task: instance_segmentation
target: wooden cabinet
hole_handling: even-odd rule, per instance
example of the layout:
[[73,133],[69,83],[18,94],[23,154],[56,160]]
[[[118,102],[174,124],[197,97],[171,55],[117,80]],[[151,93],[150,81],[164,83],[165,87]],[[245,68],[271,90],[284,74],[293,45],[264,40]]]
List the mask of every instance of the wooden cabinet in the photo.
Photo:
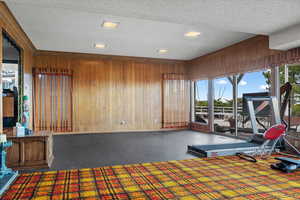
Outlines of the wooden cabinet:
[[14,97],[12,96],[4,96],[3,99],[3,117],[14,117]]
[[16,170],[21,169],[32,169],[49,168],[53,160],[53,141],[52,134],[46,133],[48,134],[43,134],[35,134],[30,136],[18,137],[9,137],[6,139],[12,141],[13,145],[7,150],[7,166]]

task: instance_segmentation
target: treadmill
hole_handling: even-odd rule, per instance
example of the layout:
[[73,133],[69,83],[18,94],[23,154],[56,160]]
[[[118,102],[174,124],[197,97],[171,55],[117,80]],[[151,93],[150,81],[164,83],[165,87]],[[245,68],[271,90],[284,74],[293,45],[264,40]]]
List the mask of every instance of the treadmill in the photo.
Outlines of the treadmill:
[[[253,135],[251,140],[245,142],[237,143],[218,144],[210,145],[188,145],[188,152],[198,155],[202,157],[210,157],[221,156],[236,155],[236,153],[245,153],[250,154],[258,152],[265,140],[263,138],[263,133],[258,133],[258,128],[256,123],[256,119],[255,115],[265,108],[267,105],[273,113],[273,120],[274,124],[280,124],[281,120],[279,110],[278,101],[276,97],[270,96],[272,97],[246,97],[248,108],[249,115],[253,131]],[[254,109],[254,102],[261,102],[261,104]],[[271,149],[272,143],[271,145],[264,148]]]

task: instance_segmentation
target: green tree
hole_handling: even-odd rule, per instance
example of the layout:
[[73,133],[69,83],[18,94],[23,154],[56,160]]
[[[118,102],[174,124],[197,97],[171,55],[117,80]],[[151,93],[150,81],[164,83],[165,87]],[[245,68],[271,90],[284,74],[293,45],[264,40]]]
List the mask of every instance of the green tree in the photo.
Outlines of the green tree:
[[[300,116],[300,105],[296,103],[299,103],[296,98],[300,98],[300,65],[295,65],[293,66],[289,66],[288,69],[289,76],[288,74],[289,80],[293,88],[292,91],[290,98],[291,99],[291,103],[292,115]],[[279,71],[280,81],[281,85],[283,85],[285,81],[284,72],[284,66],[280,66],[282,67],[279,67]],[[271,83],[271,75],[270,71],[265,71],[267,72],[263,72],[263,74],[266,80],[266,85],[267,83],[270,89]]]

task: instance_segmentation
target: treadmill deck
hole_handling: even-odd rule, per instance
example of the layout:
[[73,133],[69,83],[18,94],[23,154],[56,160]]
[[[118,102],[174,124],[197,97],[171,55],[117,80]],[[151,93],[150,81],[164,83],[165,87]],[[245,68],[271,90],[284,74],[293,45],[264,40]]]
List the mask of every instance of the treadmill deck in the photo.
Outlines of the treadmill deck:
[[252,153],[256,152],[260,149],[261,145],[261,144],[250,142],[243,142],[239,143],[230,143],[224,144],[204,145],[194,145],[188,146],[188,151],[197,154],[199,154],[206,157],[223,156],[234,155],[241,152],[246,153]]

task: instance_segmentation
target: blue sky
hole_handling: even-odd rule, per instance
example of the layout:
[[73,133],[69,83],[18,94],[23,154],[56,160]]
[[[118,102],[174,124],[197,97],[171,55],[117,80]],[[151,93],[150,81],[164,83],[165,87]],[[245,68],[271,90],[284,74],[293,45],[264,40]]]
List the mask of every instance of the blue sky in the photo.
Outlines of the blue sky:
[[[246,73],[239,84],[238,91],[238,97],[242,97],[242,93],[246,93],[262,92],[266,91],[266,82],[264,77],[262,73],[264,71],[260,71],[258,72],[254,72]],[[217,99],[219,98],[232,99],[232,86],[228,79],[226,78],[219,78],[214,80],[215,88],[215,98]],[[199,92],[196,98],[202,100],[207,100],[207,80],[203,80],[198,82],[198,84],[197,88]]]

